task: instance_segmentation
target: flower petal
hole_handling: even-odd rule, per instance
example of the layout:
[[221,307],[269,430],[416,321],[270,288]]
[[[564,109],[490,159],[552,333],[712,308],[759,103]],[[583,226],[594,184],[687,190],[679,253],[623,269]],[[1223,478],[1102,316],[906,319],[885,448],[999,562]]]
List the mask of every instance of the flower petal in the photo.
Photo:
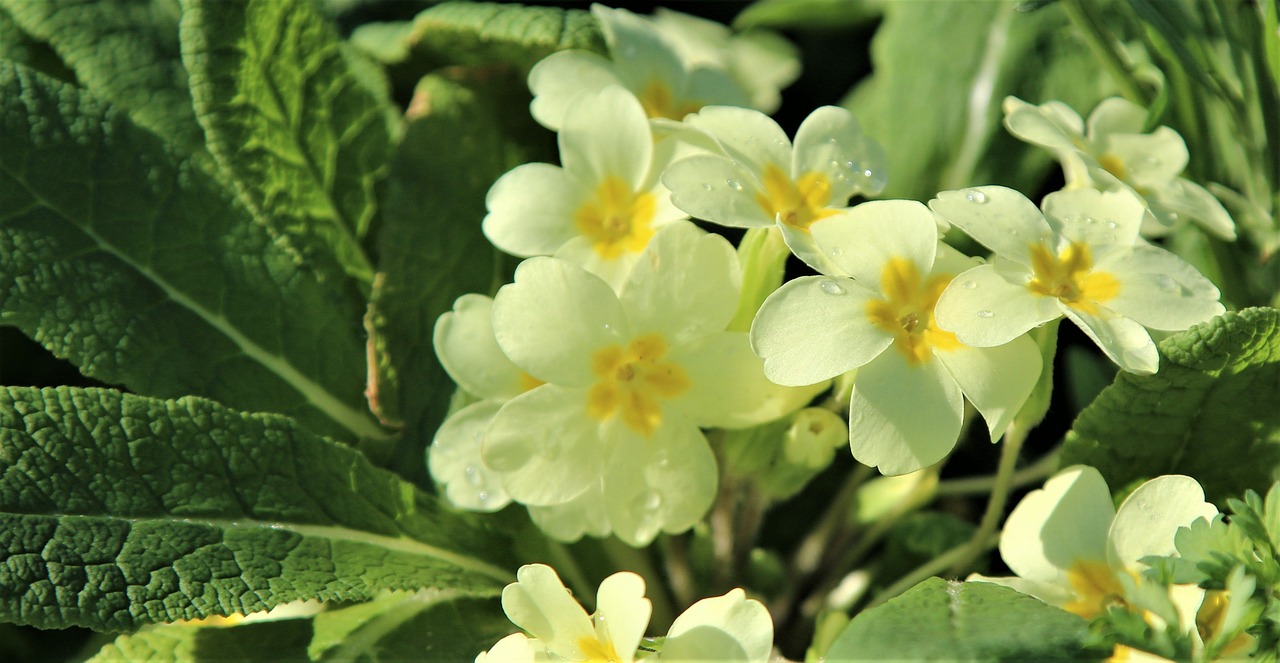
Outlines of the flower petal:
[[1004,526],[999,545],[1002,558],[1012,571],[1023,579],[1068,587],[1067,570],[1074,561],[1105,561],[1107,553],[1107,532],[1115,515],[1108,485],[1097,470],[1087,466],[1073,466],[1060,471],[1046,482],[1043,488],[1029,492],[1011,512]]
[[486,433],[482,451],[484,463],[502,476],[503,485],[508,494],[521,503],[539,506],[565,503],[578,496],[600,477],[606,453],[601,437],[599,424],[586,413],[587,394],[585,389],[568,389],[553,385],[543,385],[509,401],[498,411]]
[[714,137],[726,157],[740,163],[745,171],[758,175],[763,173],[765,164],[771,163],[788,173],[791,162],[791,143],[784,132],[773,119],[761,112],[749,109],[726,106],[709,106],[685,118],[685,123]]
[[609,47],[611,59],[618,74],[628,88],[640,95],[647,85],[654,81],[666,85],[673,90],[683,88],[684,66],[678,55],[662,37],[659,30],[647,19],[624,9],[616,9],[595,3],[591,8],[592,14],[599,22]]
[[463,390],[480,397],[506,400],[525,391],[525,386],[520,369],[507,358],[495,340],[492,322],[492,300],[488,297],[476,294],[466,294],[456,300],[452,310],[441,315],[437,320],[433,333],[433,345],[438,358],[446,371]]
[[584,93],[574,99],[572,106],[564,113],[564,122],[559,134],[560,160],[565,170],[585,182],[600,183],[611,177],[618,178],[627,184],[632,192],[647,189],[650,183],[645,182],[653,152],[653,140],[645,113],[638,100],[629,91],[617,86],[610,86],[596,93]]
[[760,227],[773,225],[776,220],[767,214],[756,198],[760,193],[760,186],[756,178],[728,158],[717,155],[697,155],[678,160],[663,173],[662,182],[671,192],[671,201],[680,209],[694,217],[730,227]]
[[1182,330],[1220,314],[1225,310],[1219,302],[1219,290],[1192,266],[1173,254],[1154,246],[1140,245],[1100,255],[1097,269],[1111,271],[1120,282],[1121,287],[1116,295],[1104,303],[1107,308],[1148,328],[1172,331]]
[[437,430],[428,455],[428,466],[433,479],[445,488],[445,494],[451,503],[463,509],[485,512],[498,511],[511,501],[501,484],[501,476],[483,464],[481,456],[482,444],[486,430],[502,404],[494,401],[479,401],[450,415]]
[[[1018,273],[1021,267],[1005,261],[998,261],[994,264],[982,265],[966,271],[955,277],[940,296],[934,311],[935,319],[940,328],[953,332],[962,343],[976,347],[993,347],[1005,344],[1039,325],[1060,317],[1062,313],[1056,299],[1035,294],[1023,285],[1012,282],[1023,276],[1030,277],[1030,272]],[[998,267],[1008,268],[1003,273]]]
[[1101,138],[1095,148],[1102,154],[1117,160],[1123,167],[1124,181],[1132,186],[1144,189],[1158,187],[1177,177],[1187,166],[1189,159],[1187,148],[1181,136],[1171,128],[1162,126],[1151,133],[1115,134]]
[[507,585],[502,592],[502,603],[505,613],[512,622],[537,639],[547,648],[562,656],[579,653],[576,643],[581,638],[594,638],[594,633],[589,616],[579,603],[573,599],[556,572],[548,566],[540,564],[523,565],[517,572],[517,582]]
[[884,169],[884,163],[870,161],[864,145],[867,141],[855,117],[847,109],[834,106],[824,106],[815,110],[805,119],[797,130],[789,173],[796,180],[809,173],[820,173],[826,176],[831,188],[831,195],[826,207],[843,207],[855,192],[860,191],[867,178],[862,174],[867,170]]
[[615,72],[611,61],[600,55],[583,50],[564,50],[552,54],[538,62],[529,72],[528,83],[533,99],[530,108],[532,116],[546,128],[557,131],[562,127],[565,112],[573,106],[574,100],[580,93],[600,91],[611,85],[621,85],[622,81]]
[[753,351],[765,361],[765,375],[775,383],[791,386],[809,385],[833,378],[871,361],[893,342],[893,336],[875,325],[867,313],[867,305],[875,295],[851,279],[840,277],[800,277],[784,284],[764,301],[752,325],[750,339]]
[[1142,325],[1100,306],[1096,314],[1091,314],[1072,307],[1061,306],[1062,311],[1093,340],[1113,362],[1123,369],[1136,374],[1151,374],[1158,370],[1159,354],[1149,333]]
[[1022,336],[1006,344],[988,348],[962,347],[951,351],[935,350],[935,355],[967,398],[982,415],[986,422],[991,441],[997,441],[1029,396],[1038,379],[1042,369],[1042,361],[1039,349],[1029,337]]
[[1108,559],[1113,568],[1139,571],[1145,567],[1137,562],[1144,556],[1165,556],[1175,554],[1174,536],[1180,527],[1188,526],[1198,518],[1212,519],[1219,512],[1215,506],[1205,501],[1203,490],[1195,479],[1181,475],[1165,475],[1145,482],[1126,498],[1117,511],[1108,536]]
[[928,205],[932,210],[998,255],[1025,265],[1030,265],[1029,251],[1031,246],[1044,243],[1052,237],[1052,230],[1035,204],[1015,190],[998,186],[983,186],[960,190],[940,192]]
[[503,638],[487,651],[480,654],[475,658],[475,663],[535,663],[534,649],[529,638],[523,633],[514,633]]
[[1083,136],[1084,122],[1075,111],[1061,102],[1052,101],[1040,106],[1035,106],[1015,97],[1005,97],[1003,104],[1005,126],[1012,134],[1025,141],[1042,146],[1054,151],[1073,151],[1077,149],[1075,139]]
[[1094,189],[1068,189],[1048,194],[1042,202],[1042,208],[1052,227],[1070,240],[1091,245],[1106,244],[1133,244],[1138,240],[1140,227],[1146,211],[1143,202],[1127,186],[1104,192]]
[[656,234],[623,285],[619,298],[633,329],[662,333],[672,345],[679,345],[726,328],[735,315],[741,286],[741,270],[735,250],[722,236],[707,233],[688,222],[678,222],[668,226]]
[[598,632],[604,630],[608,638],[600,637],[600,641],[611,643],[616,653],[625,657],[637,650],[648,626],[652,611],[652,604],[645,596],[645,583],[642,577],[632,572],[619,572],[606,577],[598,587],[595,618]]
[[863,464],[878,467],[882,474],[897,475],[919,470],[941,460],[954,448],[960,433],[963,405],[960,389],[938,362],[932,361],[916,366],[909,366],[898,352],[890,351],[860,369],[856,378],[850,408],[850,444],[854,457]]
[[745,592],[738,587],[722,596],[704,599],[695,603],[677,617],[668,633],[658,660],[673,661],[726,661],[761,662],[769,659],[773,643],[773,623],[767,609],[758,601],[745,598]]
[[1141,134],[1144,130],[1148,114],[1146,109],[1135,103],[1121,97],[1111,97],[1100,102],[1090,114],[1087,123],[1087,134],[1093,141],[1111,134]]
[[613,291],[606,282],[575,265],[551,258],[536,257],[525,260],[516,270],[514,283],[502,287],[495,297],[493,308],[493,329],[499,347],[519,367],[539,380],[567,386],[587,386],[594,381],[591,365],[591,354],[600,347],[618,343],[629,334],[624,313]]
[[828,385],[825,381],[809,387],[782,387],[765,378],[762,360],[751,352],[747,335],[739,332],[723,332],[673,351],[672,359],[686,370],[691,382],[689,390],[675,404],[688,418],[703,428],[743,428],[772,421],[801,408]]
[[1177,178],[1163,186],[1148,192],[1147,200],[1156,216],[1169,226],[1174,225],[1179,217],[1193,219],[1208,232],[1224,240],[1231,241],[1236,238],[1235,226],[1232,218],[1216,197],[1202,186],[1184,178]]
[[615,451],[604,472],[604,504],[615,534],[627,544],[638,547],[649,544],[659,532],[680,533],[690,528],[704,516],[711,506],[717,487],[716,461],[705,438],[695,425],[682,419],[667,417],[650,438],[641,437],[624,426],[614,427]]
[[585,534],[595,537],[604,537],[610,534],[611,530],[603,503],[601,481],[596,481],[580,495],[565,503],[547,506],[527,506],[529,515],[538,528],[546,534],[559,541],[569,543],[577,541]]
[[579,234],[572,221],[579,207],[590,198],[591,192],[574,178],[558,167],[540,163],[531,163],[518,166],[500,177],[489,190],[486,199],[487,214],[482,223],[484,234],[499,249],[516,256],[550,255],[566,242]]
[[922,274],[928,272],[933,265],[938,243],[938,229],[929,210],[919,202],[906,200],[885,200],[866,202],[816,222],[810,229],[819,247],[843,271],[869,289],[880,292],[883,267],[892,260],[905,259],[913,263]]

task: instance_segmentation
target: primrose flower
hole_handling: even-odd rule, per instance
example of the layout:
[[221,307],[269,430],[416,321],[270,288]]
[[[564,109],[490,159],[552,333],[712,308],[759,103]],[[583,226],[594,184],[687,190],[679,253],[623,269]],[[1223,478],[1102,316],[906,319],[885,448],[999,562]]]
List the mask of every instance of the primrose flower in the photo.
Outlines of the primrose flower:
[[611,55],[611,60],[583,50],[564,50],[552,54],[535,65],[530,71],[528,85],[534,97],[530,109],[534,118],[545,127],[558,131],[568,124],[567,112],[576,104],[575,97],[582,92],[594,92],[610,86],[622,86],[636,97],[648,117],[676,121],[708,104],[746,105],[751,101],[748,92],[722,67],[687,63],[668,39],[652,22],[623,9],[613,9],[597,4],[590,9],[599,22]]
[[673,204],[695,217],[726,226],[749,228],[779,225],[791,251],[820,272],[830,268],[808,232],[813,224],[844,209],[853,194],[873,195],[884,188],[885,158],[879,145],[863,135],[857,121],[847,109],[827,105],[812,112],[797,130],[794,146],[780,127],[768,115],[749,109],[711,106],[685,119],[685,125],[712,138],[717,153],[694,155],[675,161],[661,177],[671,191]]
[[552,255],[575,262],[617,287],[657,229],[686,215],[670,203],[668,191],[656,180],[665,163],[659,155],[640,104],[621,88],[611,87],[578,97],[558,137],[563,168],[541,163],[521,164],[498,179],[485,198],[489,214],[483,220],[484,234],[500,249],[516,256]]
[[1192,478],[1180,475],[1161,476],[1141,484],[1116,510],[1107,483],[1095,468],[1075,465],[1057,473],[1041,489],[1030,492],[1012,511],[1002,533],[999,546],[1001,557],[1017,577],[992,578],[974,575],[970,579],[1005,585],[1088,619],[1101,614],[1110,601],[1126,600],[1120,576],[1136,577],[1146,567],[1139,561],[1146,556],[1169,556],[1175,554],[1175,532],[1198,518],[1212,519],[1219,511],[1205,500],[1201,486]]
[[1012,338],[995,348],[968,347],[934,323],[936,299],[953,277],[977,263],[939,242],[934,216],[920,202],[870,201],[815,223],[811,229],[816,245],[835,268],[824,276],[802,277],[785,284],[764,301],[751,328],[752,347],[765,361],[765,375],[782,385],[808,385],[858,369],[850,405],[849,440],[854,457],[864,464],[877,466],[884,474],[905,474],[938,462],[954,448],[961,429],[964,396],[984,415],[992,440],[997,440],[1030,393],[1040,373],[1040,352],[1030,338]]
[[1135,193],[1148,209],[1140,230],[1147,236],[1163,236],[1188,219],[1193,219],[1210,233],[1227,240],[1235,239],[1234,222],[1219,201],[1203,187],[1180,176],[1187,166],[1189,155],[1183,138],[1171,128],[1162,126],[1149,133],[1143,131],[1149,113],[1142,107],[1122,98],[1110,98],[1101,102],[1089,116],[1087,127],[1076,111],[1056,100],[1036,107],[1013,96],[1004,101],[1005,125],[1012,134],[1023,140],[1050,149],[1062,163],[1068,188],[1092,187],[1107,190],[1125,188]]
[[446,371],[463,390],[481,399],[450,415],[436,433],[428,458],[428,466],[433,478],[445,488],[444,494],[455,506],[475,511],[496,511],[509,504],[510,498],[501,487],[500,478],[485,466],[481,459],[481,444],[486,428],[503,403],[541,384],[510,362],[498,346],[493,333],[491,319],[492,299],[478,294],[467,294],[456,300],[452,310],[441,315],[434,326],[433,344],[439,360]]
[[[590,615],[572,596],[553,569],[539,563],[520,567],[516,582],[505,587],[502,596],[503,608],[510,620],[530,635],[512,634],[475,659],[479,662],[504,660],[499,655],[513,655],[513,660],[634,662],[652,613],[651,601],[644,597],[645,583],[639,575],[623,571],[607,577],[598,588],[595,613]],[[747,599],[742,589],[735,589],[722,596],[700,600],[677,617],[657,653],[646,656],[644,660],[767,662],[772,648],[773,624],[766,608],[758,601]]]
[[997,254],[991,264],[976,267],[959,276],[940,296],[936,313],[939,326],[955,333],[962,343],[982,347],[1003,344],[1037,326],[1065,315],[1083,330],[1122,369],[1136,373],[1154,373],[1158,367],[1159,355],[1147,328],[1175,332],[1223,313],[1217,288],[1192,267],[1173,254],[1139,240],[1138,229],[1144,210],[1128,191],[1101,192],[1083,189],[1056,192],[1043,199],[1043,212],[1021,194],[1005,187],[990,186],[940,193],[929,205],[934,211]]
[[759,359],[752,354],[745,333],[724,331],[735,314],[741,279],[735,251],[724,238],[705,233],[685,221],[660,230],[617,293],[600,278],[567,261],[532,257],[517,268],[514,283],[501,288],[495,299],[492,324],[499,346],[515,365],[545,384],[512,399],[500,408],[487,431],[483,451],[484,463],[501,475],[504,488],[517,501],[532,507],[556,507],[597,489],[611,530],[632,546],[647,544],[659,531],[680,532],[693,525],[710,506],[717,483],[716,463],[700,427],[742,428],[776,419],[802,406],[820,389],[785,390],[765,380]]
[[708,66],[725,69],[750,95],[749,107],[770,114],[777,110],[781,102],[780,90],[791,84],[799,76],[801,68],[797,48],[777,34],[766,30],[753,29],[736,35],[724,24],[658,6],[650,21],[667,39],[688,67]]

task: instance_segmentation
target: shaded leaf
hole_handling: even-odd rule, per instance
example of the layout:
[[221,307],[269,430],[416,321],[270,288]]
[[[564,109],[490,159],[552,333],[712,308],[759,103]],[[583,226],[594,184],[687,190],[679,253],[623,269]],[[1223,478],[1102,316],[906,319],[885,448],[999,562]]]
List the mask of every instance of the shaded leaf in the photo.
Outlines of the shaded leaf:
[[178,27],[179,11],[177,0],[59,0],[55,2],[16,0],[0,0],[20,26],[33,37],[48,42],[61,58],[75,73],[79,82],[96,96],[127,112],[137,125],[148,129],[187,152],[203,151],[203,134],[195,119],[186,71],[180,59]]
[[915,661],[965,661],[1080,660],[1083,656],[1083,641],[1089,624],[1086,620],[1003,586],[978,582],[959,582],[932,578],[880,606],[861,613],[853,619],[827,652],[826,661],[910,660]]
[[182,55],[190,74],[197,115],[208,137],[209,148],[250,208],[272,226],[294,238],[306,257],[326,270],[335,261],[344,273],[362,282],[365,293],[373,275],[372,263],[361,244],[376,215],[376,185],[390,151],[385,99],[382,104],[360,82],[343,51],[343,42],[312,0],[183,0]]
[[250,613],[298,600],[367,601],[384,591],[446,586],[459,594],[494,595],[508,578],[507,546],[472,515],[453,513],[389,472],[374,468],[359,452],[317,436],[278,415],[240,413],[202,399],[157,400],[101,389],[0,388],[0,620],[51,628],[79,625],[104,630],[127,629],[150,623]]
[[1280,342],[1280,311],[1268,308],[1255,308],[1227,314],[1161,341],[1160,372],[1146,377],[1122,372],[1076,420],[1064,443],[1061,465],[1088,464],[1098,468],[1110,486],[1121,486],[1162,474],[1185,474],[1197,478],[1210,500],[1220,503],[1228,496],[1241,494],[1244,490],[1267,491],[1280,458]]
[[757,0],[736,16],[733,22],[734,28],[743,29],[757,27],[785,29],[833,30],[861,25],[877,19],[884,13],[885,0]]
[[0,256],[0,323],[17,326],[57,355],[76,364],[88,376],[153,396],[203,395],[244,409],[267,410],[292,415],[320,431],[347,438],[384,435],[367,411],[362,393],[365,377],[360,312],[309,271],[289,245],[254,223],[242,207],[189,157],[178,156],[160,140],[83,91],[18,66],[0,62]]

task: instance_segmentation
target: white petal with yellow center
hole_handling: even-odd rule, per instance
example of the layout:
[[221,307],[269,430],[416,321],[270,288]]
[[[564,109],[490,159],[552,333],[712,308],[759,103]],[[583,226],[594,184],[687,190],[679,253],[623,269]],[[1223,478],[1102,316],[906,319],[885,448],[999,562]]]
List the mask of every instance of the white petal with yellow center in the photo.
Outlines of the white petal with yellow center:
[[1060,471],[1045,483],[1043,488],[1031,491],[1017,505],[1006,520],[999,546],[1002,558],[1012,571],[1024,579],[1068,587],[1067,570],[1078,560],[1106,561],[1108,531],[1115,514],[1108,486],[1096,469],[1085,466],[1074,466]]
[[823,106],[813,111],[802,123],[796,133],[790,171],[793,176],[800,177],[809,173],[824,175],[829,184],[833,206],[841,206],[855,193],[877,195],[884,186],[885,161],[878,145],[866,137],[854,116],[846,109],[834,106]]
[[1070,240],[1090,245],[1131,245],[1139,241],[1139,230],[1145,214],[1145,208],[1141,200],[1129,190],[1125,189],[1104,192],[1093,189],[1070,189],[1052,193],[1046,196],[1042,203],[1044,215],[1055,230]]
[[605,649],[611,649],[621,660],[630,661],[634,655],[649,623],[652,611],[652,604],[645,596],[645,582],[638,574],[627,572],[619,572],[606,577],[598,587],[596,599],[596,611],[593,616],[597,642]]
[[764,663],[769,660],[773,642],[773,624],[767,609],[758,601],[746,598],[743,589],[735,589],[722,596],[703,599],[695,603],[677,617],[666,637],[662,650],[657,659],[661,661],[732,661],[748,663]]
[[1181,475],[1164,475],[1146,482],[1133,491],[1119,507],[1110,528],[1108,558],[1112,568],[1139,571],[1146,567],[1138,562],[1145,556],[1165,556],[1177,554],[1174,539],[1177,531],[1198,518],[1210,520],[1219,513],[1214,505],[1205,501],[1203,490],[1195,479]]
[[502,604],[507,617],[515,624],[538,640],[543,647],[568,660],[582,660],[581,650],[577,643],[582,639],[595,639],[595,632],[589,616],[568,591],[554,570],[542,564],[523,565],[517,572],[517,582],[507,585],[502,592]]
[[482,295],[468,294],[456,299],[452,310],[441,315],[433,329],[433,347],[443,367],[460,387],[470,393],[482,398],[507,400],[540,383],[523,372],[508,359],[495,340],[492,325],[492,300]]
[[481,453],[485,432],[502,403],[493,401],[480,401],[450,415],[437,430],[428,455],[428,467],[434,480],[445,487],[445,495],[452,504],[468,510],[490,512],[499,510],[511,502],[502,485],[500,476],[484,464]]
[[906,474],[938,462],[954,449],[960,430],[963,408],[962,393],[940,363],[931,361],[921,364],[910,364],[899,352],[886,352],[858,370],[850,406],[849,426],[851,450],[858,462],[878,468],[883,475]]
[[757,201],[762,188],[756,177],[721,155],[697,155],[678,160],[663,172],[662,181],[671,192],[671,201],[680,209],[692,216],[730,227],[766,227],[774,224],[774,219],[766,214]]
[[1181,330],[1205,321],[1223,312],[1224,308],[1218,300],[1219,290],[1192,266],[1173,254],[1153,246],[1143,245],[1116,249],[1099,258],[1098,268],[1112,272],[1125,286],[1105,305],[1111,310],[1148,328],[1163,330]]
[[567,262],[550,258],[535,257],[525,260],[516,270],[514,283],[502,287],[495,297],[493,309],[494,334],[501,349],[517,366],[537,379],[566,386],[585,387],[595,382],[591,352],[599,348],[620,343],[631,334],[626,317],[612,289],[602,280]]
[[760,112],[749,109],[726,106],[710,106],[685,119],[685,124],[714,138],[724,156],[739,164],[744,171],[754,173],[763,173],[765,166],[770,163],[789,171],[792,157],[792,143],[783,130],[772,118]]
[[982,186],[958,190],[941,192],[928,204],[932,210],[995,253],[1021,264],[1030,265],[1029,248],[1044,243],[1054,235],[1039,209],[1021,193],[1005,187],[993,186]]
[[481,224],[485,235],[499,249],[516,256],[549,255],[578,234],[572,223],[573,217],[581,205],[593,195],[591,187],[560,168],[549,164],[531,163],[518,166],[500,177],[489,190],[486,199],[487,214]]
[[599,479],[610,450],[601,438],[599,422],[589,416],[585,410],[587,398],[585,389],[574,389],[548,384],[508,401],[494,417],[485,435],[482,457],[486,465],[501,474],[504,488],[512,498],[522,503],[536,506],[560,504],[574,499]]
[[[677,345],[725,329],[734,316],[741,283],[741,271],[734,248],[722,237],[704,232],[689,222],[679,222],[665,229],[655,237],[653,250],[646,254],[650,259],[637,263],[619,296],[633,328],[660,333],[670,342]],[[682,275],[678,279],[670,278],[672,274]]]
[[972,268],[956,276],[948,285],[939,298],[934,313],[939,328],[954,332],[962,343],[976,347],[988,347],[1004,345],[1035,327],[1061,317],[1062,311],[1056,299],[1031,295],[1024,283],[1031,277],[1021,266],[1005,261],[1008,268],[1003,271],[998,257],[995,263]]
[[637,547],[649,544],[659,532],[677,533],[687,530],[705,516],[715,496],[717,481],[716,461],[704,436],[696,426],[681,417],[668,417],[654,435],[647,437],[623,426],[613,427],[612,453],[604,475],[604,505],[615,535],[624,542]]
[[811,231],[818,246],[842,272],[873,289],[880,289],[885,265],[896,258],[921,266],[933,266],[938,244],[938,230],[929,209],[917,202],[902,200],[869,201],[813,224]]
[[594,94],[586,93],[576,98],[573,107],[566,112],[564,125],[558,136],[561,163],[565,170],[586,181],[602,183],[608,178],[616,178],[626,187],[633,191],[640,187],[648,175],[653,149],[653,138],[643,112],[635,97],[621,87],[611,86]]
[[1150,374],[1158,371],[1159,353],[1147,330],[1139,324],[1104,308],[1088,311],[1062,305],[1063,312],[1095,342],[1111,360],[1124,370],[1138,374]]

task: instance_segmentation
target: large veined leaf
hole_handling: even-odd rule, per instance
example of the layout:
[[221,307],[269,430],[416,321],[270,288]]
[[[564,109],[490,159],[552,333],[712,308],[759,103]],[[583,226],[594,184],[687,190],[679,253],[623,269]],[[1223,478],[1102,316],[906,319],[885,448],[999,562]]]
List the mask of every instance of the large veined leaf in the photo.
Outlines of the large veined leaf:
[[546,156],[550,135],[533,123],[527,112],[528,97],[517,76],[456,68],[450,76],[436,75],[425,78],[418,87],[412,108],[419,113],[411,121],[393,162],[386,189],[385,224],[379,238],[381,280],[373,299],[376,336],[384,345],[399,382],[399,395],[385,394],[384,405],[396,409],[405,426],[399,471],[424,475],[422,453],[448,407],[454,385],[437,362],[431,342],[436,317],[451,308],[455,298],[469,292],[491,293],[501,282],[501,260],[481,232],[486,193],[494,181],[513,166]]
[[494,595],[509,578],[508,545],[468,514],[452,513],[393,474],[372,466],[359,452],[312,434],[279,415],[241,413],[202,399],[158,400],[101,389],[0,388],[0,620],[49,628],[77,625],[106,630],[127,629],[150,623],[254,612],[297,600],[367,601],[385,591],[445,587],[462,594]]
[[[357,663],[385,661],[468,661],[516,629],[505,617],[496,600],[458,598],[450,593],[422,592],[412,594],[396,593],[365,603],[303,617],[285,618],[272,614],[273,621],[253,621],[237,625],[181,624],[149,626],[133,634],[121,636],[90,659],[90,663],[105,663],[124,660],[168,661],[190,663],[234,661],[249,662],[303,661]],[[318,609],[315,604],[303,604],[298,610]]]
[[343,272],[368,286],[374,271],[361,243],[376,216],[375,183],[384,168],[390,147],[385,107],[362,86],[344,54],[341,40],[312,0],[183,0],[182,55],[190,74],[196,112],[208,138],[209,147],[248,205],[271,225],[287,232],[310,261],[329,268],[335,259]]
[[1160,342],[1160,371],[1147,377],[1123,373],[1080,414],[1066,438],[1061,463],[1095,465],[1114,489],[1161,474],[1187,474],[1198,479],[1210,500],[1220,502],[1229,496],[1238,496],[1248,488],[1263,493],[1271,486],[1280,458],[1280,326],[1280,311],[1269,308],[1255,308],[1229,313]]
[[195,119],[186,73],[180,58],[178,35],[179,8],[176,0],[60,0],[56,2],[17,0],[0,0],[0,5],[9,11],[20,26],[33,37],[48,42],[58,54],[75,72],[79,83],[99,97],[126,111],[138,125],[149,129],[187,151],[203,149],[203,135]]
[[364,403],[364,343],[359,314],[303,265],[288,244],[254,221],[229,193],[186,156],[179,156],[158,138],[81,90],[13,64],[0,63],[0,257],[0,323],[16,326],[93,378],[153,396],[203,395],[239,408],[286,413],[328,434],[346,438],[383,435]]
[[858,118],[867,134],[882,144],[890,156],[888,184],[883,197],[928,200],[938,191],[977,184],[1000,184],[1026,191],[1037,191],[1052,165],[1045,151],[1021,143],[1003,130],[1001,103],[1011,93],[1035,104],[1055,98],[1086,112],[1113,87],[1106,77],[1097,75],[1085,42],[1063,25],[1067,22],[1061,7],[1051,6],[1029,13],[1016,13],[1014,0],[994,2],[888,2],[883,5],[885,17],[871,45],[875,72],[857,87],[845,103]]
[[972,662],[985,661],[1075,661],[1084,658],[1082,649],[1088,621],[1006,587],[983,582],[959,582],[932,578],[880,606],[863,612],[854,618],[828,650],[825,660],[829,662],[891,660]]
[[46,42],[34,38],[23,30],[4,7],[0,4],[0,59],[7,60],[29,66],[55,78],[66,81],[75,81],[75,75]]

